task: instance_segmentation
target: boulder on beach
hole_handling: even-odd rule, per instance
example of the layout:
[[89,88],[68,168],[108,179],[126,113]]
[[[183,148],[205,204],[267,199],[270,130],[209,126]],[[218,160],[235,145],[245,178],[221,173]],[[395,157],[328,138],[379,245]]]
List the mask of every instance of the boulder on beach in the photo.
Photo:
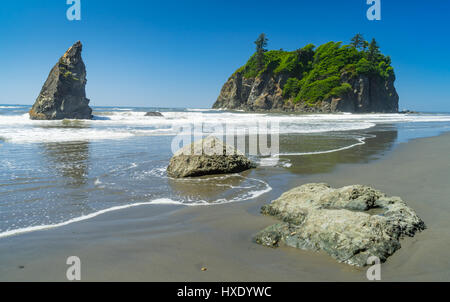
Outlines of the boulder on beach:
[[59,60],[57,64],[52,69],[35,103],[29,113],[31,119],[38,120],[86,119],[92,119],[92,110],[89,106],[89,100],[86,96],[85,89],[86,81],[86,68],[81,56],[82,49],[82,45],[79,40],[71,47],[67,51]]
[[195,177],[207,175],[237,173],[256,167],[253,163],[238,150],[233,147],[227,145],[213,135],[206,138],[195,142],[178,150],[171,159],[167,171],[168,175],[174,178]]
[[163,117],[162,113],[158,112],[148,112],[144,115],[146,116],[159,117]]
[[306,184],[284,193],[281,197],[269,204],[262,207],[262,213],[278,218],[282,221],[265,229],[256,235],[255,241],[263,246],[277,247],[281,244],[305,250],[324,251],[339,262],[345,263],[356,266],[366,266],[370,256],[377,256],[382,263],[397,250],[401,247],[400,240],[406,236],[413,237],[417,232],[425,229],[425,224],[409,206],[398,197],[388,197],[383,193],[367,186],[357,185],[348,186],[337,189],[332,188],[326,184]]

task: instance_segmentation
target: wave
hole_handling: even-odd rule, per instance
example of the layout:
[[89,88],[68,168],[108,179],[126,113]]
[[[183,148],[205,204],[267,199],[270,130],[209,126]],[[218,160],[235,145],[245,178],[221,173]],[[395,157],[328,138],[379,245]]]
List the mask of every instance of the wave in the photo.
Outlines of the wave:
[[[223,112],[213,109],[206,112],[202,109],[185,109],[189,111],[177,111],[163,112],[164,117],[146,117],[145,112],[125,110],[123,107],[121,110],[96,113],[94,120],[34,121],[29,119],[29,114],[0,116],[0,131],[4,140],[11,143],[64,142],[86,140],[120,140],[135,136],[174,136],[182,133],[184,127],[189,131],[198,123],[203,125],[203,130],[209,131],[209,134],[222,134],[228,125],[238,130],[236,134],[256,134],[258,128],[251,125],[263,126],[278,122],[279,127],[275,129],[268,129],[267,133],[292,134],[322,133],[327,132],[363,130],[371,128],[378,124],[395,123],[440,122],[450,122],[450,115],[440,114],[413,114],[319,114],[307,115],[285,114],[250,113]],[[203,134],[201,133],[192,133],[188,134]]]
[[328,150],[317,151],[309,152],[301,152],[285,153],[281,153],[273,155],[271,156],[273,157],[286,156],[297,156],[314,155],[332,153],[347,150],[353,148],[357,146],[364,145],[367,137],[361,137],[355,139],[359,142],[350,145],[339,148]]
[[[197,206],[211,206],[215,205],[246,201],[249,200],[254,199],[272,190],[272,188],[265,181],[254,178],[244,178],[247,180],[258,182],[264,187],[259,190],[252,190],[232,199],[218,199],[214,201],[197,200],[193,199],[181,200],[175,200],[168,198],[162,198],[156,199],[146,202],[142,202],[124,205],[116,206],[101,210],[64,221],[59,223],[33,226],[10,230],[0,233],[0,239],[3,238],[37,231],[41,231],[60,227],[90,219],[106,213],[140,206],[157,205],[165,205],[186,206],[190,207]],[[223,179],[229,177],[244,177],[238,174],[232,174],[223,176],[211,177],[208,179],[192,179],[190,180],[201,181],[219,178]],[[97,178],[95,182],[97,186],[103,183]]]
[[207,108],[203,109],[199,108],[187,108],[186,111],[195,112],[209,112],[220,111],[224,111],[221,109],[215,109]]
[[82,141],[113,140],[123,139],[135,136],[133,132],[124,130],[104,129],[91,129],[87,128],[83,129],[76,129],[76,131],[70,128],[13,128],[9,129],[1,129],[2,136],[6,142],[15,143],[41,143],[64,142]]
[[13,106],[0,106],[0,109],[15,109],[24,108],[20,106],[15,106],[11,105]]
[[134,109],[128,108],[112,108],[112,110],[125,111],[131,111]]
[[292,164],[289,159],[280,159],[280,158],[276,156],[272,156],[270,157],[263,157],[258,160],[258,166],[263,167],[276,167],[289,168],[293,165]]
[[177,201],[172,201],[168,199],[158,199],[148,202],[144,202],[131,204],[127,205],[117,206],[105,209],[92,213],[71,219],[60,223],[43,225],[33,226],[7,231],[0,233],[0,238],[3,238],[11,236],[37,231],[46,230],[59,227],[65,226],[74,223],[90,219],[109,212],[135,207],[139,206],[148,205],[159,203],[166,203],[175,202]]

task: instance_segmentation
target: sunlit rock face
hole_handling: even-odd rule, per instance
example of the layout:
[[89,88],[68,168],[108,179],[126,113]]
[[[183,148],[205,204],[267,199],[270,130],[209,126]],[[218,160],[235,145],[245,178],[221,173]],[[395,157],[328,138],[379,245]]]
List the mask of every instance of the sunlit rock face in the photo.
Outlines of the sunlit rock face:
[[31,119],[38,120],[84,119],[92,119],[92,110],[89,106],[89,100],[86,96],[85,88],[86,84],[86,68],[81,56],[82,50],[82,44],[78,41],[71,47],[65,53],[51,71],[35,103],[29,113]]

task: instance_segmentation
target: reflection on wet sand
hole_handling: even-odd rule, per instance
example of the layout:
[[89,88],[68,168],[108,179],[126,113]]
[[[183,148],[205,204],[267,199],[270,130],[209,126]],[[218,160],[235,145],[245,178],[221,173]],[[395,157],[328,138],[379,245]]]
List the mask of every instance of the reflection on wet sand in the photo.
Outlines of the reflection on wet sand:
[[397,138],[397,131],[393,130],[380,132],[369,132],[365,135],[364,144],[359,144],[357,139],[362,137],[362,135],[357,135],[353,138],[349,138],[343,139],[338,137],[334,138],[322,136],[291,136],[287,138],[289,140],[284,142],[280,139],[281,149],[285,152],[298,152],[299,146],[303,147],[301,152],[314,152],[314,150],[327,150],[338,149],[349,145],[356,144],[351,148],[335,152],[307,155],[280,156],[280,160],[289,160],[291,165],[288,171],[298,174],[313,174],[329,172],[333,170],[338,164],[368,162],[381,157],[384,153],[392,148]]
[[234,192],[230,192],[234,187],[238,189],[249,173],[248,171],[240,174],[224,175],[207,176],[195,178],[175,179],[170,178],[168,182],[174,193],[182,196],[188,199],[199,199],[211,202],[220,198],[230,198],[239,196],[241,190],[234,190]]
[[178,196],[182,198],[184,202],[195,203],[222,203],[243,201],[255,198],[271,190],[271,188],[268,183],[260,179],[251,177],[251,171],[247,171],[240,174],[223,175],[213,176],[207,176],[199,178],[175,179],[169,179],[169,184],[171,188]]
[[89,166],[89,142],[71,142],[69,143],[49,143],[43,144],[43,153],[47,162],[49,167],[55,172],[56,176],[63,177],[65,184],[74,187],[79,187],[86,184]]
[[61,120],[58,124],[52,125],[39,125],[40,128],[45,128],[49,129],[54,128],[72,128],[77,129],[86,128],[90,128],[92,127],[83,120],[73,120],[63,119],[65,120]]

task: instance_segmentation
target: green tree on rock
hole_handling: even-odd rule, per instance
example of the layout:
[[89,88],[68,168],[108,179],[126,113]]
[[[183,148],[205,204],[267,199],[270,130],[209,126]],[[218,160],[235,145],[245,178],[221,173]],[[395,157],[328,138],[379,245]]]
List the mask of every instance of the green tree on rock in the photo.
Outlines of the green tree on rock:
[[362,47],[363,52],[366,52],[369,46],[369,43],[366,41],[364,41]]
[[352,45],[356,48],[360,50],[363,49],[366,41],[364,39],[362,34],[358,33],[351,39],[351,45]]
[[367,57],[370,62],[376,62],[381,53],[380,52],[379,46],[375,39],[373,38],[368,47],[368,52]]
[[254,43],[256,44],[256,59],[259,70],[260,69],[264,68],[264,53],[268,50],[266,49],[268,42],[268,40],[265,34],[263,33],[261,33],[258,38]]

